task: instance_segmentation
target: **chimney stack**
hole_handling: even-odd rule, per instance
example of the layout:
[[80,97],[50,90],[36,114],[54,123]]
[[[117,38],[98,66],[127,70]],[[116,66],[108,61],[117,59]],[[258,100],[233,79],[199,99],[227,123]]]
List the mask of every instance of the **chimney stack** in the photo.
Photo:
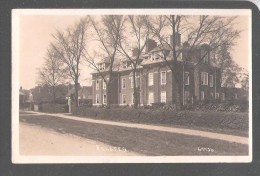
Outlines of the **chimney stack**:
[[[181,34],[180,34],[176,32],[175,34],[175,38],[176,46],[180,47],[181,45]],[[170,41],[169,43],[172,47],[173,45],[173,35],[170,35],[169,39]]]
[[156,47],[157,47],[157,42],[156,44],[155,40],[151,39],[148,39],[146,43],[145,52],[146,53],[147,53]]

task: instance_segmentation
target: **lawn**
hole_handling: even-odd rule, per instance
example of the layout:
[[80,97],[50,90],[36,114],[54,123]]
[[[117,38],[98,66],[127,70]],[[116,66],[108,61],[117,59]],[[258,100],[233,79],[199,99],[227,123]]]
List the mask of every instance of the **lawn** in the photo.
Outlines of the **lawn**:
[[[28,116],[24,115],[20,117],[20,121],[27,123],[36,125],[63,133],[67,133],[77,135],[85,138],[99,141],[114,146],[119,147],[123,147],[130,151],[152,156],[173,156],[196,155],[214,155],[212,156],[220,155],[225,156],[248,155],[248,145],[245,145],[200,137],[191,136],[178,134],[174,134],[165,132],[161,132],[150,130],[139,129],[114,126],[90,123],[82,122],[50,116],[44,115]],[[209,151],[202,151],[201,148],[213,149]]]

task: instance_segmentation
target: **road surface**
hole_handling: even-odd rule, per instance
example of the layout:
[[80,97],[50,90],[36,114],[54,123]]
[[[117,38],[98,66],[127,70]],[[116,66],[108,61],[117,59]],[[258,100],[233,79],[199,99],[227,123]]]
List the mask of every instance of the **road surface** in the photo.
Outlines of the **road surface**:
[[19,138],[20,143],[19,145],[20,151],[20,155],[41,155],[64,156],[75,156],[73,155],[82,156],[130,156],[141,155],[136,153],[128,151],[122,147],[111,146],[103,143],[69,134],[62,134],[50,129],[45,128],[20,122],[20,140]]

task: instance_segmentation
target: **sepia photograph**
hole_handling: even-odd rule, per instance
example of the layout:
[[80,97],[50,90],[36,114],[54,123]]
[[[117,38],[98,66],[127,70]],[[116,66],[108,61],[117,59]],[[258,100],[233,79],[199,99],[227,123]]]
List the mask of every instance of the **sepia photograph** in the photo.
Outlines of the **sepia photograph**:
[[19,163],[206,163],[240,163],[252,161],[252,45],[251,9],[13,9],[12,15],[12,163]]

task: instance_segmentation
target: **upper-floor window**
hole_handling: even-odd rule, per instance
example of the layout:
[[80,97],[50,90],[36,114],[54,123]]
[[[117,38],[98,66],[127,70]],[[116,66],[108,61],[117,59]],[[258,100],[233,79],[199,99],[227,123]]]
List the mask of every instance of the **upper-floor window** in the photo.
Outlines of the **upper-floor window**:
[[99,80],[96,80],[96,90],[99,90]]
[[105,63],[101,63],[103,64],[99,64],[98,67],[100,71],[105,70]]
[[201,52],[201,55],[203,63],[209,63],[209,52],[207,50],[203,49]]
[[105,91],[106,87],[106,83],[107,82],[103,81],[103,88]]
[[189,85],[189,72],[185,72],[184,79],[185,85]]
[[212,87],[213,87],[213,75],[209,75],[209,86]]
[[151,86],[152,86],[154,81],[153,80],[153,73],[149,73],[148,78],[148,85]]
[[133,77],[130,77],[130,80],[131,88],[134,88],[134,84]]
[[162,71],[161,74],[161,85],[165,85],[166,83],[166,71]]
[[126,79],[124,78],[122,78],[122,89],[125,89],[126,87]]
[[201,85],[208,85],[208,73],[206,72],[201,72]]

